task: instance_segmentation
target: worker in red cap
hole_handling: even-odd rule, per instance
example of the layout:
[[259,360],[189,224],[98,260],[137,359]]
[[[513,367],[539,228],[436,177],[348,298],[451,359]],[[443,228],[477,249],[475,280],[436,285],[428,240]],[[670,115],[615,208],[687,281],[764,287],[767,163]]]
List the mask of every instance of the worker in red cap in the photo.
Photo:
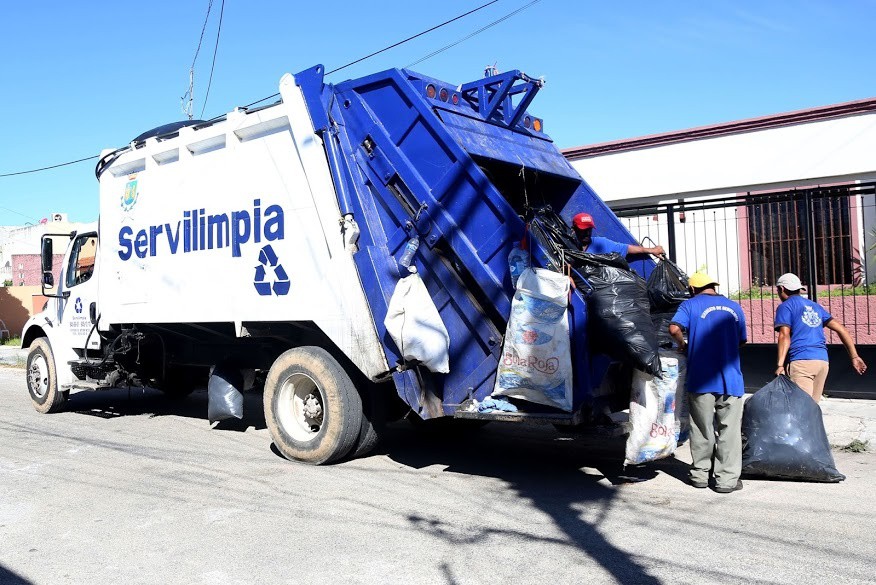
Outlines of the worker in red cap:
[[593,254],[600,254],[617,253],[624,257],[639,254],[650,254],[662,257],[665,253],[663,246],[648,247],[632,244],[626,244],[613,241],[607,238],[591,235],[596,226],[590,214],[581,212],[575,215],[572,222],[575,234],[582,251]]

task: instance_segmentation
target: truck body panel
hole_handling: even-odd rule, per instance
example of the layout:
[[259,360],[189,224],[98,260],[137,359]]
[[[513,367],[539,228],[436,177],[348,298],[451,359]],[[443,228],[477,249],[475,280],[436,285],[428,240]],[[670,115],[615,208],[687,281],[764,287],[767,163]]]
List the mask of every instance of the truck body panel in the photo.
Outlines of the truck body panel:
[[176,137],[165,140],[150,137],[141,148],[123,154],[101,177],[101,255],[105,266],[101,273],[101,330],[125,323],[237,323],[238,334],[244,322],[314,322],[370,378],[387,370],[362,289],[338,223],[339,210],[321,141],[315,136],[298,89],[289,75],[281,81],[282,103],[253,113],[234,112],[223,122],[202,129],[182,128]]

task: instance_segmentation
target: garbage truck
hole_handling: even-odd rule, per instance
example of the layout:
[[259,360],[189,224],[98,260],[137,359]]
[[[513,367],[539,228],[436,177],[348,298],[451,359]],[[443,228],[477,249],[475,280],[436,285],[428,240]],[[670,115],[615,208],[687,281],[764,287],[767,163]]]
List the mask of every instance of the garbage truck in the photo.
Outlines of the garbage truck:
[[[99,221],[68,234],[47,234],[42,244],[45,309],[25,323],[21,344],[28,349],[26,383],[35,408],[44,414],[64,410],[71,392],[148,386],[178,397],[211,385],[218,376],[236,391],[263,385],[265,421],[278,450],[290,459],[319,464],[362,455],[374,446],[382,420],[398,412],[421,419],[452,418],[546,423],[570,427],[584,424],[610,361],[588,345],[585,294],[573,291],[567,310],[572,402],[566,410],[533,403],[514,412],[481,412],[470,407],[493,393],[514,293],[507,257],[527,234],[527,214],[536,207],[550,207],[567,220],[577,210],[592,214],[602,235],[632,243],[636,241],[558,150],[546,131],[544,120],[528,111],[543,82],[514,70],[461,84],[444,82],[406,69],[394,69],[335,84],[326,83],[322,65],[280,79],[278,99],[269,105],[236,109],[214,120],[176,122],[147,131],[123,147],[102,152],[96,170],[99,188]],[[411,357],[387,326],[399,282],[418,278],[440,320],[447,368],[440,372]],[[533,238],[528,243],[532,267],[563,269]],[[54,244],[69,240],[57,282],[51,270]],[[417,316],[401,311],[401,327],[414,327]]]

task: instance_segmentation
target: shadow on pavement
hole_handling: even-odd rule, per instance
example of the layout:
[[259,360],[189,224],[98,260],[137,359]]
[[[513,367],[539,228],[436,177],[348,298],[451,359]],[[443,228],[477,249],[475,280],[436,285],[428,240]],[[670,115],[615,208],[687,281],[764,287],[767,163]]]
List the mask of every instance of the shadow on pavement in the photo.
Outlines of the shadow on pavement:
[[[556,541],[571,544],[600,564],[619,584],[656,584],[661,582],[631,555],[612,544],[600,530],[619,485],[650,480],[662,471],[684,481],[687,465],[674,459],[646,467],[622,469],[624,440],[563,440],[550,430],[493,423],[472,440],[457,436],[419,436],[403,426],[393,425],[388,429],[380,451],[396,462],[415,468],[421,468],[436,464],[447,465],[446,472],[500,479],[521,498],[550,517],[567,538]],[[414,527],[453,544],[482,542],[492,534],[507,533],[506,529],[484,526],[464,536],[458,535],[449,524],[437,517],[410,515],[408,520]],[[545,537],[532,533],[515,531],[514,538],[544,541]],[[583,518],[581,507],[597,512],[595,521],[588,521]]]
[[[150,418],[170,415],[207,420],[207,410],[208,402],[206,389],[198,390],[186,397],[171,397],[157,390],[140,388],[94,391],[82,391],[71,394],[67,404],[67,412],[107,419],[129,416],[150,415]],[[217,423],[212,429],[244,432],[251,427],[260,430],[266,428],[261,391],[249,391],[243,393],[244,400],[243,419],[228,419]]]
[[22,577],[0,564],[0,585],[31,585],[32,582]]

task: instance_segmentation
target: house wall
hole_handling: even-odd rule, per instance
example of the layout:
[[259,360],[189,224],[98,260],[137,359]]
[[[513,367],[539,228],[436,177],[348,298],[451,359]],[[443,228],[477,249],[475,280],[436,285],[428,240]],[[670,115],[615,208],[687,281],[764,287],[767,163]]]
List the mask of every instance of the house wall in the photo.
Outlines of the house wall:
[[[40,286],[42,281],[41,256],[38,254],[16,254],[11,256],[11,276],[9,277],[12,281],[14,286]],[[63,254],[54,254],[52,270],[56,282],[58,280],[63,259]]]
[[2,321],[1,329],[5,328],[11,337],[21,336],[24,324],[31,315],[41,310],[46,298],[41,296],[41,286],[15,286],[13,287],[0,287],[0,321]]
[[876,112],[794,125],[615,152],[569,160],[605,202],[661,199],[674,200],[691,196],[716,195],[829,183],[874,180],[876,175]]

